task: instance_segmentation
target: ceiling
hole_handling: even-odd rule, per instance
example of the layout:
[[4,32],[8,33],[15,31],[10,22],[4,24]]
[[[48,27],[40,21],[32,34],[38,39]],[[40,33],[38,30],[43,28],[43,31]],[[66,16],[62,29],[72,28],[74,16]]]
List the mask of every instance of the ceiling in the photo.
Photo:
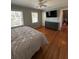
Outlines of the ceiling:
[[47,2],[43,4],[47,5],[47,7],[43,7],[41,8],[37,7],[40,5],[38,3],[40,2],[37,0],[11,0],[11,3],[17,5],[28,7],[34,8],[37,9],[47,10],[56,9],[64,7],[67,7],[68,5],[68,0],[47,0]]

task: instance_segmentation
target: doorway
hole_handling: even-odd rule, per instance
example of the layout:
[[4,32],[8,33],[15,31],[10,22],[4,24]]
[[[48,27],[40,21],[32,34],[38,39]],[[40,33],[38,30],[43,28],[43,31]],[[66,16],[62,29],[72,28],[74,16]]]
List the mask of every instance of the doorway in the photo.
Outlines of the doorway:
[[63,10],[62,13],[63,11],[63,15],[62,20],[63,18],[62,22],[62,26],[61,30],[66,31],[68,30],[68,10]]

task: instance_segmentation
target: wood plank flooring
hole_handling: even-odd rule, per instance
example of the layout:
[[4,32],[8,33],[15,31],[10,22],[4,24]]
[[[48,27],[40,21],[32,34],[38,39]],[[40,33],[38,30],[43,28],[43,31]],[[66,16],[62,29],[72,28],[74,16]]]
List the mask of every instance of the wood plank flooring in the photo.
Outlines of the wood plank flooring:
[[44,27],[43,27],[39,29],[37,29],[37,30],[43,33],[43,35],[44,33],[47,38],[49,42],[49,44],[41,48],[32,58],[33,59],[68,59],[68,40],[67,35],[68,37],[68,32],[66,28],[65,30],[63,29],[60,31],[54,31],[50,29],[48,29]]

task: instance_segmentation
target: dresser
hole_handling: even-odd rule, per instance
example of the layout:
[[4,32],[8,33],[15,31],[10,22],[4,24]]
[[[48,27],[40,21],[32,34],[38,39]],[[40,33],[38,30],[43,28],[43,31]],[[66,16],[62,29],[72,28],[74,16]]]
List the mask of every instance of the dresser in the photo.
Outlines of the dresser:
[[51,30],[56,30],[57,32],[59,25],[59,23],[57,22],[53,22],[45,21],[45,27],[48,28],[53,29]]

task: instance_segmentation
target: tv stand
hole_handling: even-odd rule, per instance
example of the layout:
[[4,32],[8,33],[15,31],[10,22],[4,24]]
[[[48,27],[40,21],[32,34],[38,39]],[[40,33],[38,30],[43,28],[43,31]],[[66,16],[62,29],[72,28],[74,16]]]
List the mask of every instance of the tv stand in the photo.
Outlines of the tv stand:
[[45,27],[48,28],[52,29],[53,30],[58,30],[58,27],[59,23],[57,22],[53,22],[45,21]]

